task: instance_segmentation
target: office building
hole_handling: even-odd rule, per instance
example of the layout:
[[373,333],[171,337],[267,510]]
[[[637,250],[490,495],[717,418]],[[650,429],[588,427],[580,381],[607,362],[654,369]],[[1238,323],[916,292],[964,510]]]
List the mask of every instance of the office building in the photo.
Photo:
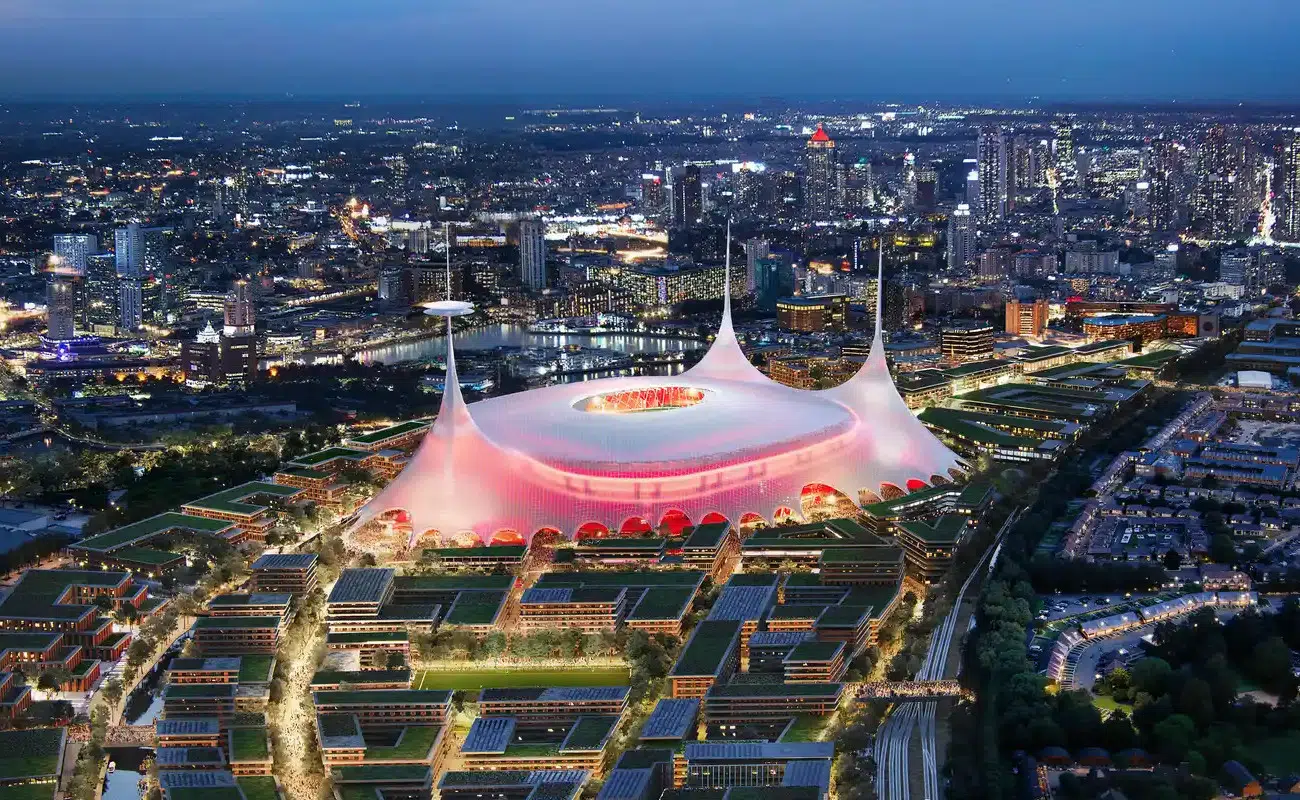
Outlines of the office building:
[[756,238],[745,241],[744,248],[746,259],[746,292],[752,294],[757,290],[757,277],[759,266],[759,261],[768,258],[770,251],[769,243],[763,239]]
[[814,220],[829,220],[834,213],[835,165],[835,144],[820,124],[807,142],[804,158],[805,178],[805,205],[808,218]]
[[642,213],[649,217],[656,217],[663,212],[666,202],[664,181],[660,175],[653,173],[646,173],[641,176],[641,205]]
[[755,293],[757,306],[760,310],[770,313],[775,312],[778,299],[793,294],[795,287],[795,274],[792,265],[784,258],[777,256],[770,256],[755,260]]
[[75,234],[56,234],[53,239],[53,252],[58,258],[61,265],[74,270],[83,275],[88,272],[88,260],[90,256],[98,253],[98,238],[92,234],[79,233]]
[[116,229],[114,237],[116,266],[118,275],[128,277],[138,277],[143,273],[144,255],[144,230],[137,222],[131,222],[126,227]]
[[1006,304],[1005,311],[1006,332],[1013,335],[1040,338],[1046,328],[1048,317],[1048,302],[1044,299],[1040,298],[1032,301],[1023,301],[1016,299],[1009,300]]
[[1241,232],[1243,220],[1238,200],[1238,181],[1242,180],[1243,154],[1238,132],[1229,130],[1225,126],[1215,125],[1204,136],[1197,149],[1195,190],[1193,195],[1192,226],[1213,238],[1225,239],[1233,237]]
[[1001,127],[991,126],[979,129],[977,141],[977,158],[980,181],[978,210],[982,224],[993,224],[1005,219],[1008,211],[1008,165],[1006,141]]
[[545,288],[547,284],[546,267],[546,247],[544,233],[544,223],[540,218],[528,217],[519,221],[519,277],[524,286],[537,292]]
[[674,228],[688,228],[697,225],[703,217],[703,193],[700,166],[688,163],[674,182],[672,188]]
[[950,269],[964,269],[972,265],[975,259],[975,222],[969,204],[959,204],[949,217],[947,241],[947,264]]
[[1066,120],[1059,120],[1052,125],[1053,132],[1052,151],[1054,166],[1056,173],[1056,181],[1058,186],[1073,184],[1076,178],[1076,156],[1074,138],[1074,125]]
[[255,306],[251,284],[245,280],[234,281],[232,288],[227,294],[224,305],[224,322],[223,335],[227,337],[250,336],[254,334],[256,321]]
[[1155,230],[1172,230],[1182,227],[1186,219],[1185,182],[1183,159],[1186,152],[1180,143],[1162,138],[1153,142],[1149,169],[1150,185],[1148,202],[1150,227]]
[[831,294],[794,297],[784,297],[777,301],[777,325],[781,330],[797,332],[814,333],[830,331],[841,332],[847,329],[849,297],[843,294]]
[[77,292],[73,282],[78,279],[73,274],[50,273],[46,287],[47,323],[46,339],[57,342],[75,339],[75,321],[77,316],[76,299]]
[[118,326],[121,331],[128,332],[139,330],[144,323],[143,284],[140,278],[129,275],[125,275],[118,280],[118,307],[119,311]]
[[945,359],[962,362],[981,360],[993,356],[993,338],[994,330],[991,324],[976,320],[954,320],[943,325],[941,329],[941,353]]
[[110,334],[115,331],[119,321],[118,303],[119,299],[119,289],[114,254],[96,254],[87,257],[87,269],[85,275],[85,302],[82,309],[82,328],[95,334]]
[[1254,259],[1250,251],[1246,250],[1223,251],[1220,256],[1219,281],[1227,284],[1244,287],[1248,290],[1253,287]]
[[1275,236],[1280,240],[1290,242],[1300,242],[1300,128],[1289,130],[1283,142],[1281,163],[1282,175],[1282,193],[1285,204],[1277,222]]

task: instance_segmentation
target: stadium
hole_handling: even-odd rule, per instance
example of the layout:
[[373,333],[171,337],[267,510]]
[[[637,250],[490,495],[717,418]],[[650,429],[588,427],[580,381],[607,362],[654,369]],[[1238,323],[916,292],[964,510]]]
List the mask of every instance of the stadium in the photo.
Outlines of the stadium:
[[408,547],[434,544],[525,543],[541,530],[577,538],[666,530],[673,534],[686,526],[725,519],[741,527],[828,514],[852,515],[859,504],[892,498],[928,486],[962,480],[968,467],[917,420],[896,391],[884,356],[878,301],[873,346],[861,370],[843,385],[820,391],[794,389],[772,381],[751,364],[742,351],[731,323],[729,269],[723,316],[717,336],[701,361],[678,376],[619,377],[546,387],[466,405],[458,385],[449,316],[446,388],[438,417],[406,468],[363,508],[349,532],[350,544],[368,550],[395,536]]

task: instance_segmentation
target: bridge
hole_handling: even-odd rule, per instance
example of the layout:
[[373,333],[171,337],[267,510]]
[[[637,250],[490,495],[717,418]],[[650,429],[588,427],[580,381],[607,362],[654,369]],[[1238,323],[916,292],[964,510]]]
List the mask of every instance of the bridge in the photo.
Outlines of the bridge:
[[108,727],[106,734],[105,747],[152,747],[154,743],[155,728],[151,725],[120,725]]
[[961,686],[957,680],[918,680],[916,681],[876,682],[865,685],[856,698],[860,701],[883,699],[899,702],[931,700],[950,697],[959,697],[965,699],[972,699],[972,694]]

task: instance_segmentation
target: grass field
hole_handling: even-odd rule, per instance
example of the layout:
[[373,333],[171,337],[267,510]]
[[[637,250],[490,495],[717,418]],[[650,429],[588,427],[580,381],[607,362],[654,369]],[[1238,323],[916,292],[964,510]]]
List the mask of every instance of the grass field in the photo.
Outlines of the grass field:
[[513,669],[489,670],[419,671],[413,678],[412,687],[420,689],[469,690],[488,688],[549,687],[606,686],[624,686],[629,684],[629,674],[627,668],[617,667],[597,668],[546,669],[530,670]]
[[1112,713],[1116,711],[1122,711],[1127,715],[1131,715],[1134,707],[1130,704],[1120,703],[1108,696],[1093,696],[1092,701],[1094,706],[1098,708],[1102,713],[1103,718],[1107,717]]
[[1268,738],[1250,745],[1250,753],[1267,767],[1269,772],[1275,775],[1285,775],[1300,770],[1300,733],[1292,732],[1287,735]]

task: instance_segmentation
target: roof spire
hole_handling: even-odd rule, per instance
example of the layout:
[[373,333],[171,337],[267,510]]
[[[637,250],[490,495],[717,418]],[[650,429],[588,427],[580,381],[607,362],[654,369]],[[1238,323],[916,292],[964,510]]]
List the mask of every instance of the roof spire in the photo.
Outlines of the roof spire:
[[884,290],[883,277],[883,256],[884,238],[883,233],[879,241],[878,256],[877,294],[875,316],[875,328],[872,349],[883,346],[883,294]]
[[725,267],[724,265],[724,301],[721,321],[713,343],[698,363],[690,369],[693,374],[717,378],[766,382],[767,378],[752,365],[741,349],[732,324],[730,277],[731,279],[731,219],[727,223]]
[[730,289],[732,245],[731,230],[731,221],[728,217],[726,232],[726,248],[724,272],[724,297],[723,324],[730,324],[731,311],[730,307],[731,299],[730,300],[731,293]]
[[[445,271],[446,287],[444,300],[452,300],[451,277],[450,243],[449,232],[449,221],[444,221],[444,233],[446,266]],[[450,332],[449,334],[449,343],[450,341]]]

